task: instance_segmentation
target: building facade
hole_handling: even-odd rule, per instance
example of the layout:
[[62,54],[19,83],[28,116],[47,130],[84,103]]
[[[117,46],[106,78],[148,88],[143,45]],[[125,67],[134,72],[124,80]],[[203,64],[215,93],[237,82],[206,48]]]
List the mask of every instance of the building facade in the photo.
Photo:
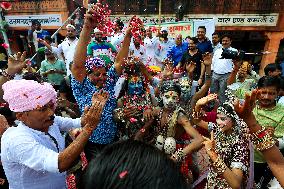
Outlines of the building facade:
[[[256,56],[253,61],[260,69],[261,75],[263,69],[267,64],[275,62],[277,56],[284,57],[284,0],[174,0],[105,0],[109,5],[113,15],[116,17],[125,17],[133,15],[138,15],[147,20],[147,18],[157,21],[159,10],[159,2],[161,2],[161,18],[163,22],[174,21],[177,15],[178,7],[182,7],[183,20],[202,19],[215,19],[216,27],[216,31],[221,33],[230,33],[233,37],[233,46],[248,52],[270,52],[261,56]],[[62,24],[75,9],[83,6],[83,0],[11,0],[12,5],[12,10],[4,12],[5,18],[9,25],[9,36],[13,39],[25,35],[30,26],[30,19],[42,19],[43,28],[53,32],[62,25]],[[11,41],[12,50],[16,52],[21,49],[17,41]],[[64,35],[64,29],[60,32]],[[95,2],[94,0],[88,2]]]

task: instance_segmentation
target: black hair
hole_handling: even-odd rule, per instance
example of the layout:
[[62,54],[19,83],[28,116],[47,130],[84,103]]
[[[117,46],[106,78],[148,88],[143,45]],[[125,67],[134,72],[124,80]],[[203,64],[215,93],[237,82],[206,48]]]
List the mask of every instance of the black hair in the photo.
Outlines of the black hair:
[[278,70],[282,70],[281,66],[279,64],[271,63],[273,64],[268,64],[264,69],[265,75],[268,75],[270,73],[268,72],[273,72],[277,70],[278,68]]
[[258,88],[271,87],[276,87],[277,91],[280,89],[280,79],[277,77],[268,76],[264,76],[260,78],[258,82]]
[[99,189],[166,189],[173,189],[171,188],[185,189],[189,188],[177,165],[162,152],[153,146],[139,141],[128,140],[115,143],[104,148],[102,152],[94,159],[88,165],[83,181],[84,189],[90,189],[94,188]]
[[212,37],[214,35],[217,35],[219,38],[219,33],[217,32],[212,33]]
[[26,80],[31,80],[38,81],[36,82],[42,83],[44,80],[40,74],[36,72],[32,73],[34,72],[28,72],[24,73],[24,74],[22,78]]
[[194,43],[195,44],[199,43],[198,42],[198,38],[196,37],[191,37],[190,40],[192,40]]
[[31,24],[32,22],[32,25],[37,25],[35,24],[41,25],[41,23],[37,20],[32,20]]
[[118,26],[120,30],[122,30],[124,26],[124,23],[119,19],[118,18],[115,22]]
[[231,40],[232,40],[232,36],[230,34],[226,33],[222,35],[221,40],[226,37],[230,39]]
[[206,27],[204,26],[199,26],[198,29],[200,29],[200,28],[205,30],[206,33]]
[[44,40],[49,40],[47,41],[53,42],[53,40],[50,35],[48,35],[44,37]]
[[190,39],[192,37],[190,36],[186,36],[185,39]]

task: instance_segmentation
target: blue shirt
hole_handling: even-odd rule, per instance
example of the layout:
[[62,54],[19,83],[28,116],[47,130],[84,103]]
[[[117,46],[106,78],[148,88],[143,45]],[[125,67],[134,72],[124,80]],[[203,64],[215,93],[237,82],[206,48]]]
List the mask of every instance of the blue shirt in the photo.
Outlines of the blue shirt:
[[207,52],[212,53],[213,51],[212,44],[210,40],[206,39],[204,41],[200,42],[200,40],[197,44],[197,47],[203,55],[204,54]]
[[[107,74],[108,77],[104,89],[106,91],[109,93],[109,98],[103,110],[100,122],[96,129],[93,132],[89,140],[92,142],[100,144],[108,144],[112,142],[116,135],[117,131],[117,127],[113,119],[113,111],[116,107],[117,103],[114,93],[114,88],[117,81],[119,77],[116,72],[113,65],[109,70]],[[86,76],[82,83],[78,81],[72,76],[71,84],[74,96],[80,108],[81,112],[83,112],[85,107],[88,106],[90,107],[92,103],[92,97],[94,93],[100,90],[93,84],[91,82]]]
[[168,53],[167,57],[169,57],[174,63],[174,67],[178,65],[178,64],[181,60],[183,55],[188,49],[188,44],[187,42],[183,42],[180,46],[174,45]]

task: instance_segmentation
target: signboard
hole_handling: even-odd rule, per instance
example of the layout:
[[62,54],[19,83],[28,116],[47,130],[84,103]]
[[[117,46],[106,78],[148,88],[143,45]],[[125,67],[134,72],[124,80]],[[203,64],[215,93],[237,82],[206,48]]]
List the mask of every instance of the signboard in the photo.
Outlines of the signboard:
[[[259,27],[266,26],[277,26],[279,15],[278,13],[273,13],[269,14],[191,14],[185,15],[183,21],[186,22],[191,22],[195,20],[201,20],[214,19],[215,21],[215,25],[218,26],[240,26],[238,27],[250,26],[254,27],[261,26]],[[158,24],[158,17],[157,15],[153,15],[147,16],[139,15],[144,24]],[[161,18],[162,22],[167,23],[171,22],[171,23],[175,22],[175,15],[166,15]],[[111,16],[112,20],[118,17],[124,22],[127,23],[131,17],[130,15],[114,15],[116,16]]]
[[27,27],[31,26],[32,19],[33,20],[38,20],[41,24],[43,26],[61,26],[62,24],[61,14],[43,14],[41,15],[21,15],[9,16],[5,16],[5,19],[10,27]]
[[[182,34],[183,38],[187,37],[188,36],[193,36],[193,22],[178,22],[174,23],[163,23],[162,22],[161,27],[167,27],[168,29],[169,37],[174,38],[175,38],[177,34]],[[152,28],[153,33],[156,33],[158,29],[158,25],[156,24],[146,24],[145,26]]]
[[226,14],[218,15],[220,14],[212,15],[186,15],[189,17],[186,19],[202,19],[202,18],[206,19],[211,18],[215,19],[216,25],[217,26],[277,26],[278,18],[279,14],[277,13],[273,13],[271,14]]

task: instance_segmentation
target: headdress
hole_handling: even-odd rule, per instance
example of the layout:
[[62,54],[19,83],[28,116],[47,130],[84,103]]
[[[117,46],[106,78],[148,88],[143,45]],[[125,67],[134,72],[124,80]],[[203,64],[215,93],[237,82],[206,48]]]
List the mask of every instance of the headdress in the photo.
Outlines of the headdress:
[[48,83],[39,83],[35,81],[31,80],[27,80],[21,79],[23,80],[12,80],[5,83],[4,83],[2,87],[4,92],[3,98],[9,105],[10,110],[16,112],[21,112],[30,111],[43,106],[50,102],[51,100],[54,104],[56,101],[57,94],[53,87]]
[[176,81],[172,80],[167,80],[163,81],[160,87],[161,94],[163,94],[169,91],[174,91],[178,93],[179,95],[181,94],[181,90],[180,86]]
[[66,27],[66,29],[70,28],[74,28],[72,29],[76,30],[75,26],[71,24],[68,24]]
[[102,59],[98,57],[92,57],[94,58],[90,58],[86,60],[85,66],[88,72],[92,72],[95,69],[105,67],[105,61]]

